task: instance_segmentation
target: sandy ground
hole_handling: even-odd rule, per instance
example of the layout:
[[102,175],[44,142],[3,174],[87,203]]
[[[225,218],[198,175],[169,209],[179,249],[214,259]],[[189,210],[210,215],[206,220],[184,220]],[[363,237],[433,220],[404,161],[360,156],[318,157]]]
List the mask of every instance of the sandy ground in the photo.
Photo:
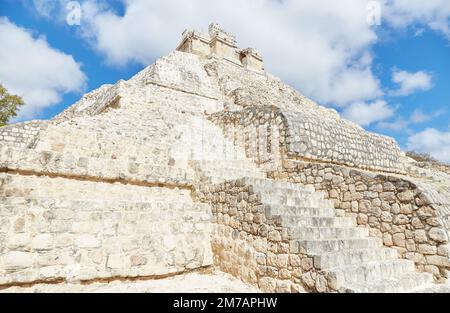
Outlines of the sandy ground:
[[450,293],[450,282],[448,282],[444,284],[434,284],[433,286],[417,291],[420,293]]
[[260,292],[259,290],[247,285],[227,274],[220,272],[207,273],[209,274],[199,273],[191,273],[162,279],[152,280],[120,281],[114,281],[107,283],[93,283],[88,285],[70,284],[39,284],[29,287],[12,287],[0,291],[0,293],[253,293]]
[[[262,291],[247,285],[231,276],[222,272],[216,271],[212,273],[199,273],[197,272],[179,275],[170,278],[147,280],[128,280],[122,281],[118,280],[105,283],[98,282],[86,285],[74,284],[39,284],[27,287],[11,287],[6,289],[0,290],[0,293],[258,293]],[[445,284],[436,284],[414,292],[422,293],[450,293],[450,281]]]

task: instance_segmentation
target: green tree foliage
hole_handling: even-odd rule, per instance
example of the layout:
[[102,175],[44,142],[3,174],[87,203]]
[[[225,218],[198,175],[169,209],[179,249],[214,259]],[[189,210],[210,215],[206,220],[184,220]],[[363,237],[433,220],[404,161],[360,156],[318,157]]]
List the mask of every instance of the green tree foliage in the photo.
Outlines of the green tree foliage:
[[5,126],[10,119],[16,116],[18,111],[19,107],[23,105],[24,103],[23,99],[19,96],[9,94],[7,90],[0,83],[0,127]]

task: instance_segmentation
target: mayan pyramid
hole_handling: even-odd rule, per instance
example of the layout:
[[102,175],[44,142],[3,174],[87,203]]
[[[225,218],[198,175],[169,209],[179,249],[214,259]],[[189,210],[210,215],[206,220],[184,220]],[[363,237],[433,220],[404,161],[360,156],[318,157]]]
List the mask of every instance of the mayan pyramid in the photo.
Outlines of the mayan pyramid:
[[403,292],[415,291],[446,279],[450,265],[449,253],[450,207],[450,175],[420,166],[405,156],[394,139],[366,131],[352,122],[342,119],[336,111],[317,104],[265,71],[262,55],[257,49],[239,49],[235,37],[212,23],[208,33],[185,31],[178,48],[126,81],[104,86],[85,95],[75,104],[51,120],[26,122],[0,128],[0,287],[39,282],[87,282],[111,278],[160,277],[213,266],[265,292]]

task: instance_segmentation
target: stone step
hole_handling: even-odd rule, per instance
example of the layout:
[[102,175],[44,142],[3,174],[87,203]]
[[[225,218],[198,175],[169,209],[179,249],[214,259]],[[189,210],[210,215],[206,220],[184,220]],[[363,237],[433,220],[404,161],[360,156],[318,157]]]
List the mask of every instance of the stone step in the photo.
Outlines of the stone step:
[[319,255],[323,253],[337,252],[344,250],[350,250],[370,248],[370,249],[379,248],[382,244],[374,238],[349,238],[347,239],[330,239],[308,240],[295,240],[296,245],[300,248],[302,248],[311,254]]
[[70,208],[68,207],[87,209],[91,208],[114,207],[120,207],[143,206],[149,207],[149,208],[157,206],[162,207],[169,207],[180,209],[187,206],[196,207],[200,208],[206,211],[211,210],[208,204],[189,201],[185,199],[177,197],[163,201],[160,199],[156,199],[153,201],[140,201],[118,200],[111,201],[107,200],[71,199],[60,199],[40,197],[4,197],[0,199],[0,204],[5,207],[10,206],[43,206],[55,208]]
[[256,164],[245,158],[246,159],[236,160],[205,160],[197,161],[196,167],[197,166],[204,170],[220,168],[243,169],[248,169],[256,171],[259,171],[258,166],[257,168]]
[[295,206],[275,205],[271,205],[266,213],[266,214],[271,215],[281,215],[283,220],[295,220],[292,218],[297,217],[335,217],[335,209],[331,208],[321,208],[309,207]]
[[323,269],[337,267],[341,266],[356,265],[368,262],[377,260],[381,261],[386,260],[393,260],[398,258],[398,254],[397,250],[388,248],[381,248],[377,249],[364,249],[346,250],[335,252],[330,253],[326,253],[314,256],[314,266],[319,269]]
[[260,178],[246,177],[244,180],[246,184],[254,186],[256,189],[261,190],[270,190],[276,188],[281,189],[288,188],[286,189],[301,190],[307,192],[315,192],[314,188],[310,186],[305,186],[303,185],[286,182],[280,181],[264,178]]
[[336,239],[336,240],[343,239],[366,238],[369,236],[369,232],[368,228],[346,227],[298,227],[291,230],[292,237],[303,240],[311,240]]
[[403,275],[399,277],[389,278],[383,279],[372,283],[366,284],[368,283],[350,284],[346,285],[346,292],[371,293],[403,293],[408,292],[408,293],[422,290],[428,286],[431,286],[433,281],[433,275],[430,273],[425,273],[411,272]]
[[260,194],[262,202],[269,205],[279,206],[302,207],[314,207],[320,209],[333,208],[333,202],[329,200],[324,199],[319,195],[312,195],[308,197],[302,198],[294,198],[279,197],[281,198],[267,196]]
[[339,285],[343,286],[355,284],[361,284],[374,283],[381,280],[392,278],[397,278],[415,271],[415,267],[414,262],[402,259],[395,260],[389,260],[368,262],[357,265],[352,265],[330,269],[326,270],[327,274],[338,278],[337,281]]
[[312,192],[300,190],[284,189],[280,189],[274,188],[270,190],[261,190],[257,189],[256,191],[260,193],[263,199],[276,199],[285,202],[290,201],[294,201],[297,199],[306,199],[310,198],[320,200],[324,200],[324,195],[319,192]]
[[284,225],[288,225],[292,227],[301,227],[299,228],[306,227],[355,227],[357,226],[355,218],[345,217],[333,217],[311,216],[288,216],[282,215],[281,220]]
[[2,147],[0,144],[0,163],[3,167],[13,171],[34,172],[34,173],[58,175],[68,177],[94,177],[98,180],[105,180],[114,181],[116,180],[129,181],[152,184],[169,184],[192,185],[194,176],[194,172],[190,168],[170,166],[165,164],[156,165],[152,163],[133,162],[113,159],[109,160],[100,158],[88,158],[68,153],[60,153],[49,151],[39,151],[31,149],[20,149],[8,147]]
[[319,199],[324,199],[326,195],[322,192],[314,192],[307,190],[299,189],[283,188],[274,186],[273,188],[264,188],[266,189],[252,187],[254,190],[261,193],[261,195],[268,197],[282,198],[283,199],[302,198],[313,197]]
[[[157,201],[149,202],[109,201],[63,200],[47,199],[32,199],[8,197],[10,198],[0,200],[0,205],[2,212],[2,218],[0,218],[0,226],[3,218],[6,221],[19,217],[28,216],[28,214],[40,216],[43,214],[48,217],[52,227],[58,232],[62,231],[75,232],[83,230],[77,227],[81,225],[75,221],[81,222],[92,219],[93,216],[112,216],[114,213],[118,223],[121,221],[128,222],[128,218],[134,221],[150,222],[154,220],[164,220],[168,222],[185,224],[187,228],[191,221],[195,220],[207,223],[212,222],[212,213],[209,205],[198,203]],[[98,223],[94,222],[92,224],[98,225]],[[4,226],[12,223],[3,224]]]
[[260,172],[255,171],[247,169],[232,169],[230,168],[226,169],[220,168],[222,169],[212,170],[201,170],[201,174],[204,176],[209,177],[214,177],[226,179],[238,179],[244,177],[265,177],[263,176],[265,175]]
[[[243,178],[243,176],[237,176],[239,175],[234,176],[228,175],[227,177],[211,176],[207,176],[209,180],[210,180],[212,184],[220,184],[229,181],[235,181],[239,180]],[[253,175],[247,173],[246,176]]]
[[4,197],[17,197],[67,199],[94,200],[101,198],[106,198],[112,201],[119,201],[123,200],[132,201],[153,201],[157,199],[164,201],[167,199],[191,199],[190,193],[190,189],[173,189],[161,187],[149,187],[134,185],[127,185],[119,183],[110,183],[91,181],[78,180],[59,177],[53,178],[45,176],[26,176],[15,174],[10,174],[0,173],[0,192],[0,200]]

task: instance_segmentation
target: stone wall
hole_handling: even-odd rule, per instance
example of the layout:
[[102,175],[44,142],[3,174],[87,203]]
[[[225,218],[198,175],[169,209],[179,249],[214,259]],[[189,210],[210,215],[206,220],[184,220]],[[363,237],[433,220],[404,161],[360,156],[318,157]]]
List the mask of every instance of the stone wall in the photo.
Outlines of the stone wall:
[[282,110],[282,114],[284,115],[287,122],[287,127],[290,138],[288,141],[288,153],[311,160],[317,161],[328,162],[357,168],[390,172],[403,172],[402,155],[399,147],[395,141],[391,138],[353,127],[349,127],[345,121],[325,118],[309,114],[305,112],[288,111]]
[[226,137],[233,141],[236,145],[241,147],[246,150],[246,155],[260,166],[263,170],[275,170],[280,166],[283,154],[286,152],[286,142],[289,138],[286,127],[286,121],[283,116],[276,107],[269,106],[261,107],[252,106],[240,111],[224,111],[213,114],[209,117],[211,121],[222,128]]
[[242,179],[229,181],[219,184],[211,184],[205,183],[195,189],[194,198],[199,201],[209,203],[212,208],[214,222],[211,243],[214,256],[214,264],[223,271],[231,274],[247,283],[256,286],[265,292],[302,292],[306,290],[317,292],[333,291],[333,277],[327,277],[314,268],[313,257],[307,254],[305,250],[299,246],[290,233],[290,229],[280,216],[271,214],[271,207],[262,203],[260,195]]
[[36,141],[41,130],[46,128],[48,122],[42,121],[32,121],[5,126],[0,128],[0,142],[12,146],[22,148],[26,148],[32,146]]
[[[191,94],[201,95],[215,100],[219,99],[218,88],[207,74],[200,57],[192,54],[176,51],[163,58],[157,60],[154,64],[132,78],[132,80],[138,80],[146,84],[154,84],[185,92]],[[180,64],[186,64],[186,66],[180,66]]]
[[125,88],[126,83],[121,80],[114,85],[104,85],[97,89],[83,96],[78,102],[55,117],[52,121],[54,123],[58,123],[78,117],[94,116],[100,114],[109,109],[116,109],[120,107],[121,94]]
[[273,106],[249,106],[242,104],[252,100],[238,93],[235,100],[237,105],[242,105],[245,109],[234,111],[224,111],[213,114],[210,118],[213,122],[221,126],[224,132],[230,132],[229,127],[234,128],[235,141],[241,141],[247,147],[248,155],[260,163],[272,162],[272,167],[280,166],[278,161],[281,157],[288,158],[297,158],[312,161],[318,161],[344,165],[358,168],[390,172],[403,173],[402,155],[398,146],[393,139],[379,135],[348,127],[344,121],[324,117],[320,118],[307,112],[283,110]]
[[41,282],[69,281],[74,282],[123,277],[127,278],[161,276],[177,273],[213,264],[210,245],[210,227],[211,215],[209,206],[192,203],[189,190],[173,190],[169,188],[133,186],[128,185],[33,176],[22,176],[0,173],[0,193],[2,200],[0,208],[0,285]]
[[82,156],[66,151],[60,152],[18,148],[0,144],[0,285],[31,283],[39,281],[84,281],[123,277],[161,276],[178,273],[212,264],[210,240],[211,210],[209,206],[192,202],[191,193],[194,176],[193,170],[166,164],[157,165],[124,158],[118,159],[97,158]]
[[11,147],[0,145],[0,171],[7,172],[53,176],[96,181],[123,182],[130,184],[151,186],[152,185],[165,185],[182,186],[186,188],[190,188],[194,177],[194,172],[186,169],[165,165],[158,166],[153,164],[142,163],[125,160],[116,160],[110,159],[81,157],[70,153],[59,153],[51,151],[38,151],[30,149],[18,149]]
[[385,246],[397,248],[403,258],[413,260],[416,264],[418,269],[431,272],[438,276],[447,276],[446,269],[450,269],[449,250],[449,235],[446,229],[439,209],[425,191],[405,177],[373,173],[329,164],[309,163],[287,160],[282,171],[270,173],[271,178],[285,180],[292,182],[314,186],[317,191],[325,191],[330,199],[334,200],[336,209],[341,211],[341,215],[355,216],[359,225],[364,225],[370,228],[371,235],[382,239]]

